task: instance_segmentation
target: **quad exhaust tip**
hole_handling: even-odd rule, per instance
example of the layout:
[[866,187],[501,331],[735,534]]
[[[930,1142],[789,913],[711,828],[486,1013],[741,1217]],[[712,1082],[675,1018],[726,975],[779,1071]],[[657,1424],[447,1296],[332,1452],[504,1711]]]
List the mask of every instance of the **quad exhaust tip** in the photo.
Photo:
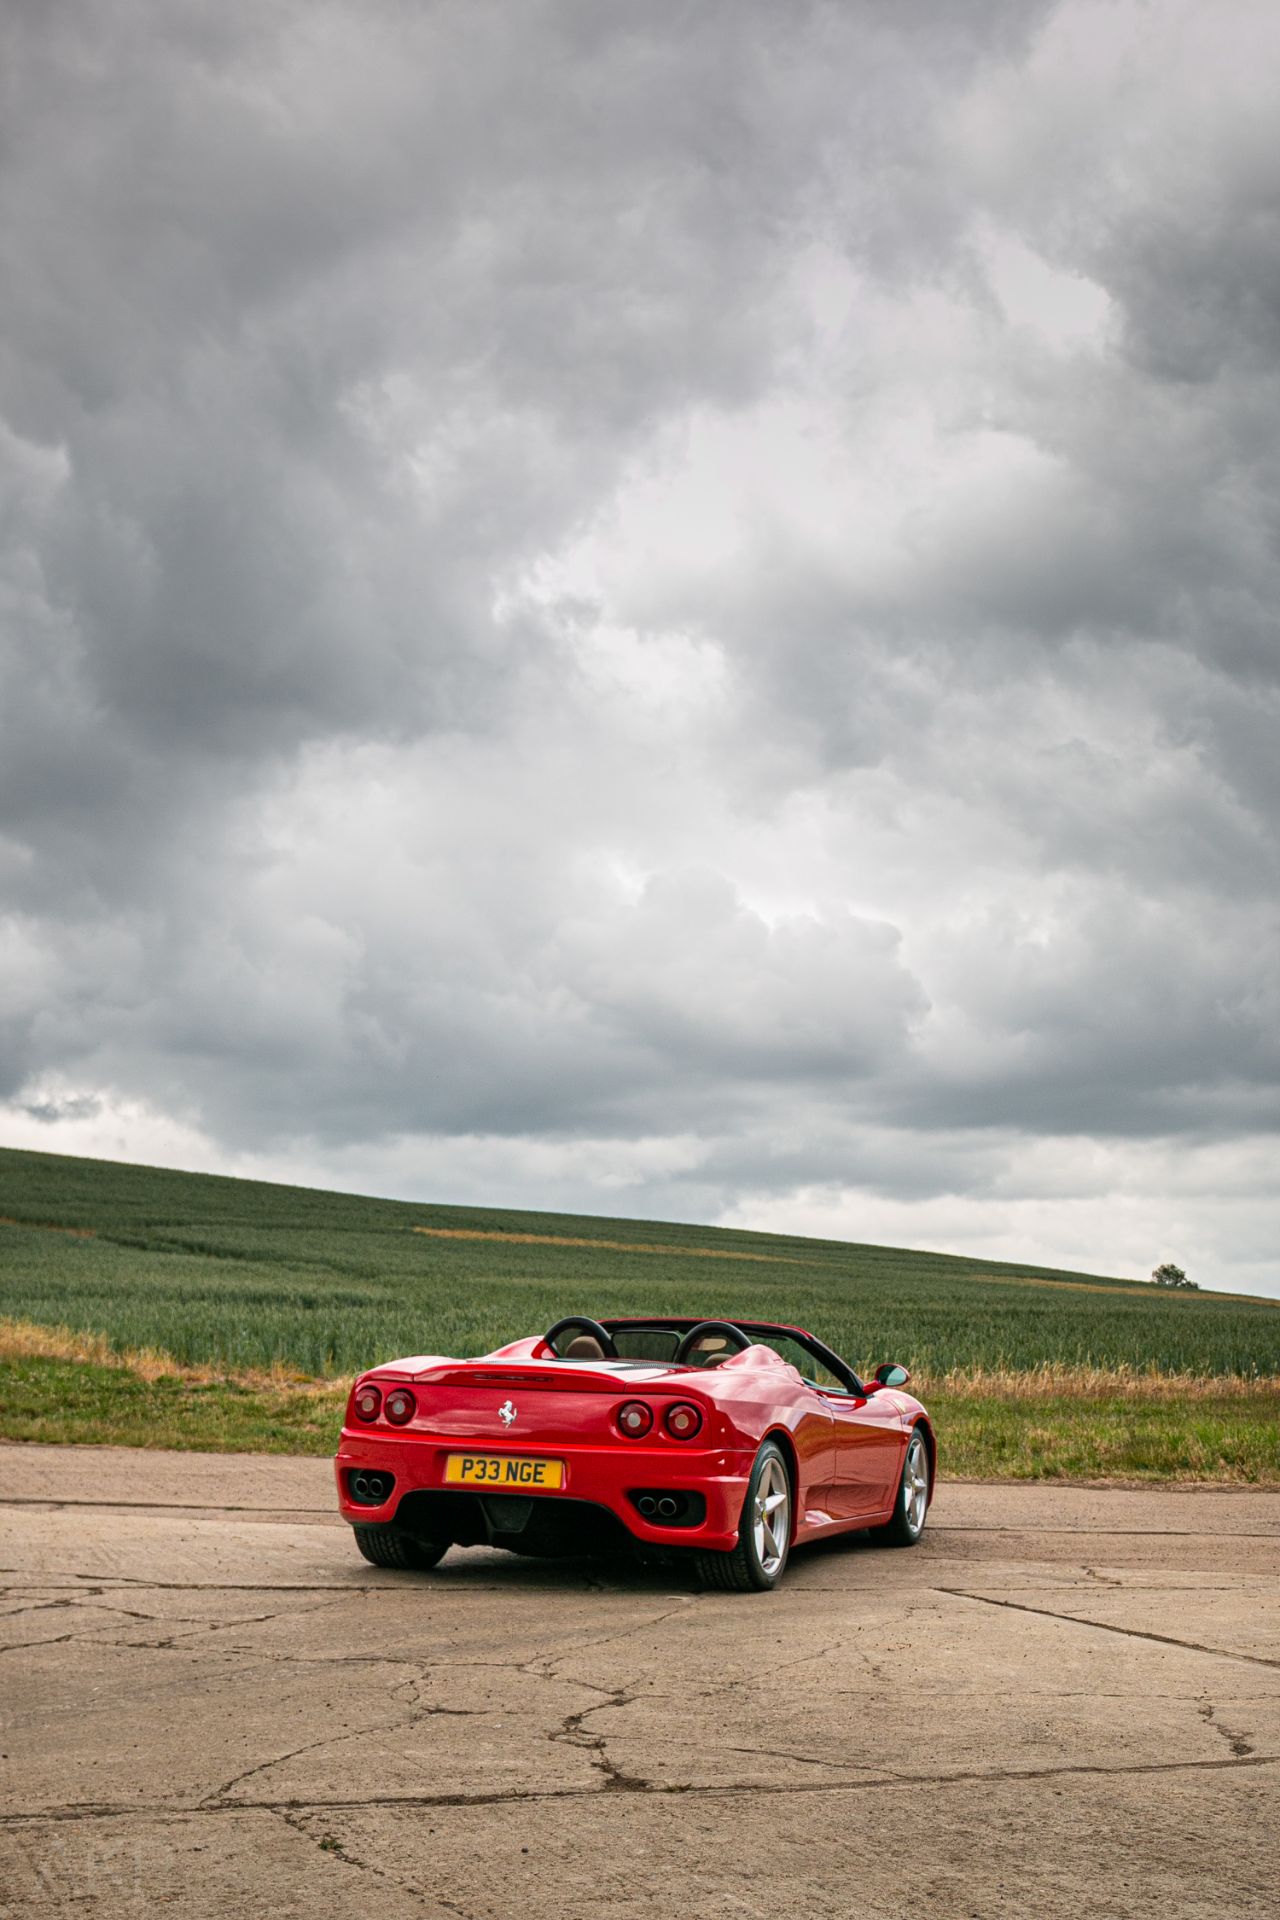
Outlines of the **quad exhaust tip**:
[[705,1501],[702,1496],[686,1490],[654,1488],[633,1489],[629,1495],[640,1516],[651,1524],[682,1527],[702,1524],[705,1517]]
[[658,1496],[643,1494],[638,1497],[636,1503],[641,1514],[648,1518],[656,1516],[664,1518],[674,1517],[681,1509],[681,1502],[671,1495]]
[[370,1506],[381,1506],[389,1499],[395,1485],[394,1476],[386,1473],[361,1471],[351,1474],[349,1482],[351,1497],[355,1503]]

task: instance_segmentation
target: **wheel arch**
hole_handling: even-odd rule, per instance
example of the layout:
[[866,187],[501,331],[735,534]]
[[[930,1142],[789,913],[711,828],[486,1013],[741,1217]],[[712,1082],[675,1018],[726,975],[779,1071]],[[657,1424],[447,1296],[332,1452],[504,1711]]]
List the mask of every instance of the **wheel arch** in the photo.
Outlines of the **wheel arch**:
[[936,1486],[937,1470],[937,1443],[932,1424],[927,1414],[922,1413],[912,1422],[911,1433],[919,1431],[924,1439],[928,1456],[929,1470],[929,1499],[932,1504]]
[[801,1492],[798,1457],[792,1435],[785,1427],[774,1427],[765,1432],[761,1440],[761,1446],[770,1441],[776,1444],[783,1456],[791,1486],[791,1499],[790,1545],[796,1544],[801,1511]]

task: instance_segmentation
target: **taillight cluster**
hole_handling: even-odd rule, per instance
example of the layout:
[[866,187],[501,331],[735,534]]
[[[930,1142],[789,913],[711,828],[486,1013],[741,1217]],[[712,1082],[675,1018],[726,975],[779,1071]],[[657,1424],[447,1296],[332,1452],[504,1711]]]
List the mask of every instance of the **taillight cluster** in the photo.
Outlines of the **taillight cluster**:
[[362,1422],[371,1423],[377,1420],[381,1407],[382,1397],[380,1389],[372,1383],[367,1383],[358,1389],[354,1397],[353,1408],[356,1415]]
[[381,1412],[390,1424],[402,1426],[411,1420],[416,1410],[416,1402],[413,1393],[408,1388],[398,1387],[388,1392],[384,1400],[380,1387],[368,1381],[356,1390],[353,1401],[353,1412],[362,1423],[371,1424],[377,1421]]
[[[690,1403],[676,1403],[666,1409],[662,1424],[670,1437],[681,1441],[693,1438],[702,1428],[702,1415],[699,1409]],[[650,1433],[654,1423],[654,1412],[646,1402],[628,1401],[618,1408],[615,1417],[617,1428],[625,1437],[639,1439]]]

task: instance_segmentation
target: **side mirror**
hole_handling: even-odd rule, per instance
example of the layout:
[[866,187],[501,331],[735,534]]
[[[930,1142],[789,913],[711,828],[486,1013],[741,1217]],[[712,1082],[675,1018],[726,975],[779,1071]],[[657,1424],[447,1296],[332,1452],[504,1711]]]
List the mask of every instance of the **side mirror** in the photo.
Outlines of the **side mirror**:
[[907,1369],[897,1364],[885,1363],[876,1369],[874,1377],[877,1384],[883,1387],[896,1388],[905,1386],[911,1377]]

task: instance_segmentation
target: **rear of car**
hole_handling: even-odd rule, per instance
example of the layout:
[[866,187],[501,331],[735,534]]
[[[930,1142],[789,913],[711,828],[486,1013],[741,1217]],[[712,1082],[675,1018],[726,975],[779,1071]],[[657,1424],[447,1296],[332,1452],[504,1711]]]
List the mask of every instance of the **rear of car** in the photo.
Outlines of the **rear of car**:
[[[502,1362],[432,1360],[394,1363],[362,1375],[352,1390],[335,1467],[340,1508],[367,1557],[385,1565],[430,1564],[450,1545],[490,1544],[532,1554],[597,1550],[629,1541],[725,1551],[734,1546],[755,1449],[711,1391],[711,1382],[685,1369],[644,1362],[522,1359]],[[431,1558],[412,1558],[414,1542]]]

